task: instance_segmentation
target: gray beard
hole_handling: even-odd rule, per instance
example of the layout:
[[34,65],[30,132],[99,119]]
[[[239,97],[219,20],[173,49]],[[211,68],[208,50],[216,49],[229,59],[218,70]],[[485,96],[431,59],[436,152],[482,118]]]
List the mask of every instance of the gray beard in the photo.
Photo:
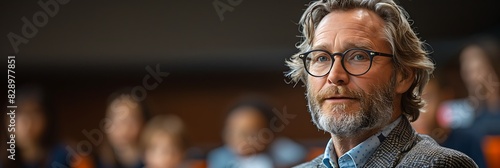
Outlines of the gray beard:
[[382,127],[388,124],[391,118],[393,111],[393,102],[395,94],[394,90],[395,86],[395,79],[391,79],[391,82],[387,85],[375,87],[375,93],[371,94],[368,94],[362,91],[349,91],[344,88],[327,88],[333,90],[332,92],[337,92],[344,90],[359,99],[360,105],[360,110],[352,113],[345,112],[346,108],[346,104],[333,105],[331,109],[327,109],[336,113],[340,113],[339,117],[329,115],[321,109],[322,105],[319,101],[319,98],[312,94],[308,87],[307,95],[309,112],[311,113],[313,123],[320,129],[340,137],[352,137],[371,130]]

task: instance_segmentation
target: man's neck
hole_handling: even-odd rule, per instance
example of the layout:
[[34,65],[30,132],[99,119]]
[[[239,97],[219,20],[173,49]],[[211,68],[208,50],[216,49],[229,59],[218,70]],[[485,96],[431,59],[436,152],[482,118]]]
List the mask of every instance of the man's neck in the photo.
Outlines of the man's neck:
[[333,143],[336,154],[339,157],[346,153],[353,148],[378,132],[391,123],[392,123],[396,120],[401,116],[401,112],[396,112],[398,113],[394,113],[389,123],[381,127],[372,129],[370,130],[355,134],[351,136],[340,136],[333,134],[331,134],[332,143]]
[[382,128],[378,128],[371,130],[358,134],[354,135],[351,137],[338,136],[333,134],[331,134],[332,140],[337,157],[339,157],[346,153],[353,148],[367,139],[378,132]]

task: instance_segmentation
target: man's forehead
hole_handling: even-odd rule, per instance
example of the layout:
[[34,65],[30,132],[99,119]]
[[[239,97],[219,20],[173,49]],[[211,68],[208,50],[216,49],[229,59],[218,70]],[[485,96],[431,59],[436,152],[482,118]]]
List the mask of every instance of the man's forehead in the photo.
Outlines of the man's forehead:
[[384,28],[384,23],[383,19],[374,12],[370,10],[362,8],[354,8],[356,9],[342,10],[336,10],[331,12],[324,17],[322,19],[318,25],[316,29],[315,35],[318,35],[318,33],[321,33],[320,29],[332,30],[345,28],[350,29],[358,29],[367,31],[378,32],[382,31],[382,28]]
[[[341,46],[342,50],[335,52],[342,52],[345,50],[353,48],[357,48],[370,50],[374,50],[374,43],[366,39],[364,39],[358,38],[360,39],[350,38],[352,39],[347,39],[342,41],[342,45]],[[331,50],[332,48],[331,43],[319,42],[313,44],[312,49],[317,50],[317,49],[322,50]]]
[[333,11],[325,16],[318,25],[314,33],[313,43],[314,47],[324,49],[333,43],[340,42],[348,48],[354,47],[359,48],[364,48],[368,49],[374,47],[372,40],[385,40],[385,34],[383,33],[384,23],[382,19],[374,12],[367,9],[359,8]]
[[334,10],[329,13],[323,17],[319,24],[319,25],[324,24],[324,22],[328,20],[332,20],[335,22],[359,22],[367,24],[371,24],[381,26],[383,26],[383,20],[378,14],[371,10],[364,8],[352,8],[354,9],[349,9],[341,10],[343,9]]

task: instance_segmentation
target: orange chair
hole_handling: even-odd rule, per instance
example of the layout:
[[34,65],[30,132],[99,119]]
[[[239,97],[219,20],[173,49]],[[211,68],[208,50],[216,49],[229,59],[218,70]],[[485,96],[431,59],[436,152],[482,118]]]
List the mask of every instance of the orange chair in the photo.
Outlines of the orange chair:
[[193,160],[189,163],[191,163],[190,166],[192,168],[207,168],[207,162],[204,160]]
[[483,146],[482,146],[485,158],[486,164],[489,166],[487,167],[496,168],[500,168],[500,136],[486,136],[483,140]]
[[318,156],[324,153],[325,148],[323,147],[310,147],[308,154],[306,156],[306,161],[310,161],[317,157]]
[[92,168],[97,167],[92,163],[94,163],[92,158],[87,156],[81,156],[79,161],[78,161],[76,165],[72,165],[72,168]]

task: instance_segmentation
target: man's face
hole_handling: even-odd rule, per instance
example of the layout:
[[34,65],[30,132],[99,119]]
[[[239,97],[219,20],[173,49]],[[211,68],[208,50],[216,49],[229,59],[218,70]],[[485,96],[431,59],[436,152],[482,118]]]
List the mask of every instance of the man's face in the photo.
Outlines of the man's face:
[[[341,136],[351,136],[361,132],[379,128],[389,123],[390,119],[396,117],[400,114],[393,114],[393,108],[395,92],[396,78],[394,77],[392,59],[388,57],[374,57],[372,66],[366,74],[359,76],[351,76],[342,68],[340,56],[336,56],[333,66],[329,74],[323,77],[315,77],[308,75],[307,82],[307,97],[313,121],[319,128],[336,135]],[[388,53],[392,53],[388,43],[385,39],[384,28],[384,21],[376,14],[371,11],[364,9],[354,9],[345,11],[335,11],[325,16],[318,25],[314,35],[312,49],[321,49],[326,50],[332,53],[343,52],[352,48],[360,48],[378,52]]]

